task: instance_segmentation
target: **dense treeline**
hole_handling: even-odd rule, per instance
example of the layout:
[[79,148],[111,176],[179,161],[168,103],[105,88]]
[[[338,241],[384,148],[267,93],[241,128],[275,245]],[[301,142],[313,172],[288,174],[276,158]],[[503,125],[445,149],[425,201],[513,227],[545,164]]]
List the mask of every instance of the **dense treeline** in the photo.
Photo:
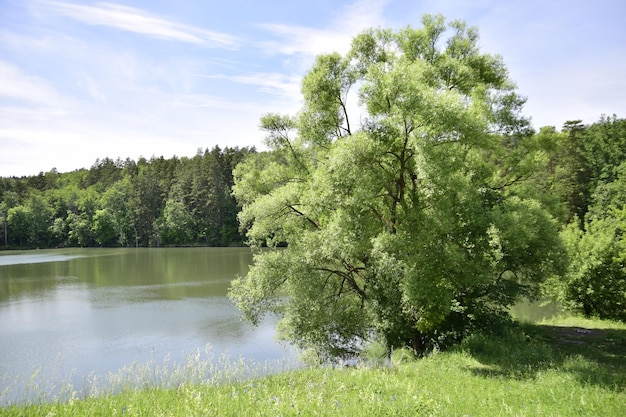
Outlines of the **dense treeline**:
[[237,222],[238,205],[231,194],[233,168],[248,154],[255,152],[254,148],[216,148],[200,151],[192,158],[183,157],[125,160],[105,158],[96,161],[92,167],[67,173],[59,173],[54,169],[36,176],[0,178],[0,226],[2,230],[2,246],[6,248],[46,248],[64,246],[91,247],[185,245],[199,245],[216,246],[241,245],[243,241]]
[[539,176],[530,184],[543,184],[544,190],[553,196],[561,207],[562,230],[560,236],[567,249],[568,259],[565,275],[553,277],[544,287],[547,295],[557,299],[567,307],[589,316],[626,321],[626,119],[610,118],[605,117],[590,126],[583,126],[579,121],[567,122],[562,132],[557,134],[553,129],[544,128],[537,136],[542,141],[556,144],[549,160],[548,176]]
[[[240,231],[237,216],[241,208],[232,195],[233,169],[250,154],[256,154],[255,148],[216,148],[200,151],[193,157],[113,160],[109,158],[97,160],[91,168],[64,173],[53,170],[35,176],[0,178],[0,247],[13,249],[69,246],[90,247],[185,245],[225,246],[244,244],[244,238]],[[518,193],[536,198],[562,224],[561,238],[570,253],[565,276],[555,277],[544,286],[545,294],[586,315],[626,320],[626,123],[626,119],[603,116],[598,122],[586,126],[577,120],[566,122],[560,131],[553,127],[542,127],[539,132],[527,132],[528,138],[508,138],[511,153],[503,157],[516,159],[516,171],[506,186]],[[274,157],[268,151],[266,158]]]

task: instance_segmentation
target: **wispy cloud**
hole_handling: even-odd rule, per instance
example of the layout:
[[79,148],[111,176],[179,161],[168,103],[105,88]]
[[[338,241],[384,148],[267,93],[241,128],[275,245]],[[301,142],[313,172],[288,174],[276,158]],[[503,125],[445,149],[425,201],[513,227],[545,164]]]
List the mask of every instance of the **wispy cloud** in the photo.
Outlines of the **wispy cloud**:
[[226,110],[241,110],[245,108],[255,108],[257,105],[251,102],[240,102],[206,94],[180,94],[176,96],[164,99],[164,102],[170,102],[175,107],[183,107],[197,109],[208,108]]
[[268,53],[274,54],[295,55],[295,54],[313,56],[334,51],[344,53],[350,48],[352,38],[364,29],[384,25],[384,9],[391,0],[358,0],[338,10],[337,15],[331,18],[328,27],[322,29],[279,23],[265,23],[260,26],[273,34],[280,40],[261,43],[262,48]]
[[45,2],[49,7],[60,14],[91,25],[97,25],[113,27],[122,30],[160,39],[190,43],[219,48],[236,49],[239,44],[238,38],[229,34],[212,31],[155,16],[137,8],[110,3],[98,3],[93,6],[59,2]]
[[392,0],[358,0],[339,10],[333,21],[333,25],[337,27],[343,27],[345,31],[349,32],[355,35],[363,30],[367,28],[386,24],[386,20],[384,17],[385,10]]
[[300,98],[300,92],[301,76],[291,76],[280,73],[273,73],[264,72],[262,73],[251,73],[243,75],[229,75],[223,74],[206,76],[202,75],[203,78],[223,79],[240,84],[256,86],[260,92],[267,93],[297,100]]
[[107,100],[106,96],[103,89],[96,80],[92,77],[88,75],[82,75],[78,81],[78,85],[86,90],[90,98],[97,101],[106,102]]
[[69,107],[69,99],[63,96],[52,87],[44,80],[40,78],[26,74],[18,67],[10,63],[6,62],[0,60],[0,97],[11,99],[24,103],[60,108]]
[[351,35],[342,30],[324,29],[318,29],[279,23],[267,23],[260,26],[280,39],[276,40],[262,42],[261,46],[267,53],[274,54],[293,55],[297,54],[311,56],[335,51],[340,52],[346,51],[350,46]]

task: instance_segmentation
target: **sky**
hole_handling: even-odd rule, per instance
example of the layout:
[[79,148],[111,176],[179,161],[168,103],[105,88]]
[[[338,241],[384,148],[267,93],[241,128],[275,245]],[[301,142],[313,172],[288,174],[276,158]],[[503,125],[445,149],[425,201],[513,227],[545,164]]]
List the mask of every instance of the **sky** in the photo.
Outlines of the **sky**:
[[254,146],[263,150],[263,135],[259,128],[259,119],[265,112],[295,114],[301,106],[300,82],[318,54],[334,52],[346,53],[354,36],[371,27],[400,29],[409,26],[420,27],[422,14],[442,14],[449,20],[460,19],[479,29],[481,52],[501,55],[520,94],[528,98],[523,113],[531,118],[535,128],[554,125],[559,130],[566,120],[581,119],[586,125],[598,121],[603,114],[626,118],[626,3],[622,0],[350,0],[315,0],[304,2],[285,0],[246,1],[240,0],[112,0],[108,2],[69,0],[0,0],[0,173],[2,177],[32,175],[50,171],[67,172],[92,166],[98,158],[191,157],[205,148]]

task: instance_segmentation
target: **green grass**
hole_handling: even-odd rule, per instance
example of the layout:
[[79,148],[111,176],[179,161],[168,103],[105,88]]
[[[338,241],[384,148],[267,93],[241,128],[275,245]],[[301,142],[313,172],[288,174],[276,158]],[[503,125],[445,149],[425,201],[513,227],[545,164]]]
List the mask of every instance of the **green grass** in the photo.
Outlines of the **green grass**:
[[184,384],[172,389],[129,389],[117,394],[64,402],[8,407],[0,410],[1,416],[346,416],[626,416],[626,324],[568,319],[539,324],[521,324],[498,335],[473,335],[454,351],[435,354],[427,358],[379,368],[357,367],[317,368],[293,371],[241,382],[202,384]]

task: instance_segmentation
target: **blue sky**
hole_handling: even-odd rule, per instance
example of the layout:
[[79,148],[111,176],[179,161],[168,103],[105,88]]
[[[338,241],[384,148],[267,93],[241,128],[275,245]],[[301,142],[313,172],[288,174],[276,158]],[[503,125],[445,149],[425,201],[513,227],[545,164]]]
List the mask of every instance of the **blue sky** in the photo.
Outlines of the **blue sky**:
[[98,157],[123,158],[193,156],[198,149],[231,146],[255,146],[262,149],[262,134],[258,129],[259,117],[266,112],[294,113],[300,108],[300,81],[318,53],[347,51],[352,37],[368,27],[402,28],[408,25],[419,26],[421,15],[442,13],[449,19],[460,19],[479,27],[481,51],[501,54],[520,93],[528,98],[524,113],[531,117],[536,128],[549,124],[560,128],[566,120],[579,119],[592,124],[604,114],[626,117],[626,2],[621,0],[569,1],[551,0],[457,0],[443,1],[425,0],[297,1],[125,0],[106,2],[69,0],[0,0],[0,176],[32,175],[55,168],[61,172],[90,167]]

